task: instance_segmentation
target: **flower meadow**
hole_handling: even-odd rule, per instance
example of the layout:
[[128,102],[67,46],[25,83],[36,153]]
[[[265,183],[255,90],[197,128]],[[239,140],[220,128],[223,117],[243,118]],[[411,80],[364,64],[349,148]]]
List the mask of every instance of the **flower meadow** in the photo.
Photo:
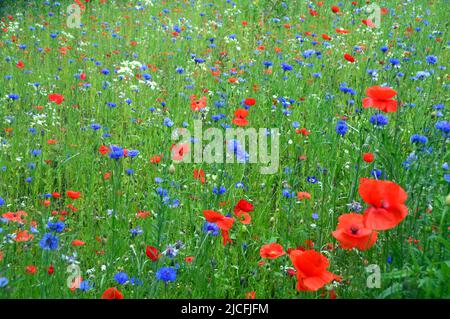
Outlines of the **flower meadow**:
[[[330,299],[361,298],[450,298],[450,269],[449,242],[450,173],[448,91],[450,85],[447,1],[370,1],[350,1],[127,0],[7,1],[0,2],[0,298],[92,298],[113,299],[154,298],[245,298]],[[229,138],[218,143],[235,162],[182,161],[201,144],[197,136],[184,141],[174,139],[174,130],[190,130],[196,121],[202,123],[203,130],[266,129],[268,137],[279,138],[279,148],[267,144],[278,155],[276,172],[261,175],[261,164],[248,161],[253,153],[242,141]]]

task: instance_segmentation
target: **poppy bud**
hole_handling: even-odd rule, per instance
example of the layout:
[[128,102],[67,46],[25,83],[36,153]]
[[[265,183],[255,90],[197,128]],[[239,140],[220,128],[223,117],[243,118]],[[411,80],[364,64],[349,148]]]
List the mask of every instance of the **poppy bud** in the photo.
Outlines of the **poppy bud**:
[[175,166],[172,164],[170,165],[168,170],[170,174],[173,174],[175,171]]
[[369,163],[373,162],[374,160],[374,155],[371,153],[365,153],[364,152],[363,157],[364,162]]

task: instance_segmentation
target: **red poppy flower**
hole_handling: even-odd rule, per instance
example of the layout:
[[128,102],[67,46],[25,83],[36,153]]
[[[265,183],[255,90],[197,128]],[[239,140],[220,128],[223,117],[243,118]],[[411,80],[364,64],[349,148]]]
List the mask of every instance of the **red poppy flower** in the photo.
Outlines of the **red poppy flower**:
[[34,235],[28,233],[28,230],[23,230],[21,231],[16,231],[15,234],[14,241],[19,242],[23,242],[32,241],[34,237]]
[[246,295],[245,299],[255,299],[256,297],[256,292],[254,291],[250,291],[252,292],[247,292]]
[[345,55],[344,53],[344,59],[352,63],[356,62],[355,61],[354,57],[351,55],[346,53]]
[[197,100],[195,95],[192,95],[190,96],[191,104],[190,106],[192,111],[198,111],[206,107],[207,96],[204,96]]
[[221,233],[223,240],[223,245],[226,246],[228,242],[229,243],[232,243],[232,241],[230,237],[229,236],[229,231],[227,230],[222,229],[221,232]]
[[16,67],[20,69],[24,68],[25,65],[23,61],[18,61],[18,64],[17,62]]
[[239,109],[234,112],[235,118],[231,121],[235,124],[239,126],[245,126],[248,124],[248,120],[246,118],[248,115],[248,110],[244,109]]
[[340,12],[340,8],[337,6],[333,5],[331,8],[332,12],[335,13],[339,13]]
[[263,245],[260,249],[260,255],[262,258],[275,259],[281,256],[286,254],[284,251],[283,247],[279,244],[275,243],[270,243],[272,244]]
[[55,266],[51,265],[47,268],[47,272],[50,276],[51,275],[54,273],[54,267]]
[[222,230],[228,231],[233,226],[234,222],[234,218],[224,216],[217,212],[210,210],[204,210],[203,213],[205,217],[208,222],[216,223],[218,227]]
[[101,299],[122,299],[124,298],[122,293],[117,288],[113,287],[112,287],[105,290],[101,297]]
[[[240,219],[241,223],[246,224],[250,224],[251,220],[251,216],[247,213],[252,212],[253,212],[254,208],[254,206],[250,203],[244,199],[241,199],[236,205],[234,208],[234,212],[239,219],[240,217]],[[241,219],[242,217],[245,219]]]
[[334,280],[340,280],[340,278],[327,270],[329,263],[328,259],[320,253],[313,250],[299,251],[301,250],[295,250],[290,253],[290,258],[296,270],[297,278],[297,290],[304,291],[316,291]]
[[311,199],[311,195],[307,192],[298,192],[297,194],[298,200],[309,199]]
[[363,215],[354,213],[350,213],[339,216],[337,230],[332,232],[333,237],[335,237],[339,242],[342,248],[349,249],[356,248],[360,250],[366,250],[370,248],[375,243],[377,239],[378,233],[368,228],[364,224],[364,219]]
[[37,271],[37,267],[33,265],[28,265],[30,266],[26,266],[25,271],[26,269],[26,273],[31,274],[35,274]]
[[147,257],[153,261],[153,262],[158,260],[159,259],[159,255],[158,250],[156,247],[151,246],[147,246],[146,249],[146,253]]
[[154,155],[150,160],[150,161],[152,164],[156,164],[160,163],[161,159],[161,156],[159,155]]
[[364,162],[370,163],[374,161],[374,154],[372,153],[365,153],[364,152],[363,157]]
[[101,145],[99,148],[99,152],[103,155],[108,154],[110,152],[110,148],[104,145]]
[[27,217],[29,215],[24,211],[18,211],[16,212],[8,212],[3,214],[2,217],[8,220],[8,221],[20,223],[21,224],[25,223],[25,219],[23,219],[23,217]]
[[53,102],[59,105],[60,104],[64,101],[64,96],[60,94],[52,93],[54,94],[49,94],[48,97],[49,101]]
[[85,244],[86,243],[80,240],[77,239],[72,241],[72,246],[78,247],[79,246],[84,246]]
[[189,151],[189,144],[187,143],[180,143],[182,144],[175,145],[173,146],[172,151],[172,159],[175,161],[182,161],[185,154],[187,154]]
[[408,214],[408,209],[404,204],[407,198],[407,194],[400,186],[393,182],[389,181],[381,181],[373,179],[363,178],[360,181],[359,190],[359,194],[366,203],[370,205],[364,212],[364,223],[366,227],[375,230],[385,230],[393,228],[401,222]]
[[342,34],[346,34],[350,33],[350,31],[342,28],[337,28],[334,30],[338,33]]
[[74,191],[70,190],[66,192],[67,196],[72,199],[78,199],[80,197],[81,193],[76,191]]
[[388,87],[373,86],[366,89],[366,93],[367,97],[363,99],[363,108],[367,108],[371,107],[376,108],[384,112],[395,112],[397,109],[397,101],[392,99],[397,93],[396,91]]
[[203,185],[205,182],[205,174],[203,169],[194,169],[193,173],[194,177],[194,179],[200,180]]
[[256,99],[252,98],[246,98],[244,102],[244,104],[248,106],[252,106],[255,105],[256,101]]
[[188,263],[190,263],[194,261],[195,257],[191,256],[187,256],[186,258],[185,256],[185,261]]

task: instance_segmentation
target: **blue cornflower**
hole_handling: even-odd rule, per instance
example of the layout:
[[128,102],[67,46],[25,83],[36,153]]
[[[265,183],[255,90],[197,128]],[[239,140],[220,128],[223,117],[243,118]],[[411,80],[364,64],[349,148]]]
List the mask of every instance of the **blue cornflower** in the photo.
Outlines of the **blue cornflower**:
[[306,180],[308,180],[306,181],[313,184],[317,183],[317,178],[314,176],[308,176]]
[[128,276],[127,274],[123,272],[121,272],[117,273],[114,277],[115,281],[121,285],[125,284],[128,280]]
[[426,62],[430,64],[434,64],[437,63],[438,59],[437,57],[433,55],[428,55],[430,56],[426,56]]
[[346,122],[342,120],[339,120],[335,128],[336,131],[339,135],[344,136],[348,130],[348,127]]
[[212,191],[214,194],[221,195],[225,193],[226,191],[226,190],[225,186],[221,186],[218,188],[219,187],[214,187]]
[[137,150],[128,150],[127,152],[127,156],[131,158],[133,158],[139,155],[139,151]]
[[102,127],[101,126],[100,124],[93,123],[95,124],[91,124],[91,128],[94,130],[98,130]]
[[376,178],[379,179],[382,175],[382,171],[378,169],[374,169],[371,171],[371,175]]
[[45,233],[43,237],[39,243],[40,247],[45,250],[55,250],[58,248],[59,238],[51,233]]
[[143,285],[143,281],[137,278],[133,277],[131,277],[129,281],[130,283],[130,284],[138,286],[142,286]]
[[440,121],[436,122],[435,127],[437,129],[447,134],[450,133],[450,122],[445,120]]
[[7,286],[9,282],[9,280],[5,277],[0,277],[0,288],[3,288]]
[[80,283],[79,288],[80,290],[84,292],[90,290],[92,287],[89,282],[90,281],[84,280]]
[[202,231],[209,234],[213,236],[217,236],[219,233],[219,228],[216,223],[208,222],[206,222],[203,224]]
[[232,153],[236,155],[237,161],[241,163],[249,160],[249,154],[242,148],[241,144],[238,140],[234,139],[231,140],[227,142],[227,149],[229,153]]
[[370,123],[376,126],[384,126],[388,124],[388,118],[385,116],[381,114],[375,114],[370,117]]
[[281,65],[284,72],[285,71],[289,71],[293,70],[293,67],[292,66],[288,64],[283,62]]
[[412,135],[410,141],[411,139],[411,143],[415,143],[426,144],[428,140],[426,136],[421,135],[417,134],[413,134],[415,135]]
[[163,122],[163,125],[168,127],[172,127],[174,124],[174,122],[169,118],[165,118]]
[[399,65],[400,63],[399,59],[394,58],[390,58],[392,59],[389,59],[389,62],[394,66]]
[[113,159],[118,159],[124,156],[124,152],[123,148],[122,148],[118,146],[112,145],[110,146],[111,152],[109,153],[109,157]]
[[138,226],[135,228],[130,230],[130,233],[134,236],[135,236],[139,235],[143,233],[143,231],[140,226]]
[[1,196],[0,198],[0,206],[3,206],[5,202],[3,198]]
[[65,224],[61,221],[57,221],[59,222],[48,222],[47,224],[47,228],[54,232],[56,232],[58,233],[63,231],[65,227]]
[[166,283],[168,282],[172,282],[176,280],[176,271],[174,268],[170,267],[163,267],[157,270],[156,277],[158,280],[162,280]]

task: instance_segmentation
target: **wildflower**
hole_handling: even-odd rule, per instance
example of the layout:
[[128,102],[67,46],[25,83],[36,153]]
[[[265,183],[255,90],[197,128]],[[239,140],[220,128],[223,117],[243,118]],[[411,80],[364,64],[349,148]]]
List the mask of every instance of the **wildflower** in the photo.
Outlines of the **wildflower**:
[[293,250],[290,254],[290,258],[296,270],[297,280],[297,290],[302,291],[316,291],[334,280],[340,280],[340,278],[327,270],[329,263],[328,259],[320,253],[313,250],[307,250],[303,251],[299,250]]
[[384,126],[388,124],[388,118],[381,114],[374,114],[376,115],[372,115],[370,119],[370,123],[376,126]]
[[377,239],[378,233],[366,227],[364,223],[364,219],[363,215],[353,213],[350,213],[339,216],[337,229],[331,233],[339,242],[342,248],[347,249],[356,248],[360,250],[366,250],[370,248],[375,243]]
[[348,61],[349,62],[353,63],[355,62],[355,58],[351,55],[346,53],[345,55],[344,53],[344,59]]
[[5,277],[0,277],[0,288],[3,288],[7,286],[9,282],[9,280]]
[[74,199],[78,199],[81,195],[81,193],[76,191],[75,191],[70,190],[66,192],[66,194],[69,198]]
[[397,109],[397,101],[392,99],[397,93],[396,91],[388,87],[373,86],[366,89],[366,93],[368,97],[363,99],[363,108],[367,108],[371,107],[376,108],[384,112],[395,112]]
[[348,127],[346,122],[342,120],[339,120],[337,124],[335,129],[338,134],[342,136],[344,136],[348,130]]
[[146,254],[149,259],[153,261],[153,262],[158,260],[159,259],[159,255],[158,250],[156,247],[151,246],[147,246],[146,249]]
[[64,101],[64,96],[60,94],[52,93],[53,94],[49,94],[48,97],[49,101],[53,102],[59,105],[60,104]]
[[236,205],[234,209],[234,212],[238,218],[244,217],[244,219],[239,221],[244,224],[250,224],[251,218],[249,214],[247,213],[252,212],[253,212],[254,208],[254,206],[250,203],[244,199],[241,199]]
[[428,140],[426,136],[421,135],[417,134],[413,134],[410,139],[411,143],[422,144],[426,144]]
[[174,268],[170,267],[161,267],[156,273],[156,278],[165,282],[165,283],[170,282],[172,282],[176,280],[176,271]]
[[281,256],[286,254],[284,251],[283,247],[279,244],[275,243],[270,243],[272,244],[263,245],[260,249],[260,255],[262,258],[275,259]]
[[202,231],[209,234],[213,236],[217,236],[219,232],[219,228],[216,223],[210,222],[205,222],[202,228]]
[[39,243],[40,247],[45,250],[56,250],[58,247],[59,238],[51,233],[45,233],[43,237]]
[[232,121],[235,124],[239,126],[245,126],[248,124],[248,120],[245,118],[247,117],[249,113],[248,110],[244,109],[239,109],[234,112],[234,116],[235,116]]
[[407,194],[400,186],[393,182],[389,181],[382,181],[366,178],[362,178],[359,187],[359,193],[364,201],[365,202],[370,205],[364,212],[364,223],[366,227],[375,230],[386,230],[394,227],[400,223],[405,218],[408,213],[408,209],[404,204],[407,198]]
[[122,299],[124,298],[122,293],[117,288],[113,287],[106,289],[103,293],[101,297],[101,299]]
[[363,157],[364,162],[369,163],[373,162],[374,161],[374,157],[373,153],[365,153],[364,152]]
[[190,107],[192,111],[199,111],[205,108],[206,106],[206,102],[207,98],[208,97],[204,96],[197,100],[195,95],[191,95],[190,98],[191,103]]
[[54,232],[58,232],[59,233],[63,231],[65,227],[65,224],[63,222],[59,221],[57,222],[48,222],[47,224],[47,228]]
[[307,192],[298,192],[297,195],[298,200],[309,199],[311,199],[311,195]]
[[123,272],[121,272],[117,273],[114,277],[114,280],[121,285],[125,284],[128,280],[128,276],[127,274]]

